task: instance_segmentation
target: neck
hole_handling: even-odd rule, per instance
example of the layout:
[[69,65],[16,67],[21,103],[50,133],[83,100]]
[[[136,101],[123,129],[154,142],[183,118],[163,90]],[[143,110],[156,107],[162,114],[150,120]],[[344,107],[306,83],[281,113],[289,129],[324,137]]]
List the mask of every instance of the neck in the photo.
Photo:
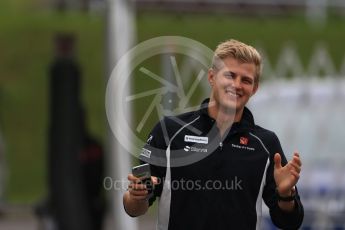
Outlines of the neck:
[[221,136],[223,136],[227,129],[231,127],[231,126],[234,122],[238,122],[242,119],[243,109],[239,111],[234,109],[234,110],[229,109],[227,108],[223,108],[217,103],[213,100],[210,99],[209,105],[208,106],[208,110],[209,116],[216,120],[217,126],[219,128]]

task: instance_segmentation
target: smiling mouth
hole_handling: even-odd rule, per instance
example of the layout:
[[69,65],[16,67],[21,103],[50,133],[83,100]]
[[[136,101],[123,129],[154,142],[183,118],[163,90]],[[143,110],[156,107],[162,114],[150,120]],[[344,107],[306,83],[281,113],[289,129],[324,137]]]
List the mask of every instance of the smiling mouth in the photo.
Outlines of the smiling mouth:
[[226,90],[226,94],[230,95],[232,97],[239,98],[243,95],[237,92],[235,92],[231,90]]

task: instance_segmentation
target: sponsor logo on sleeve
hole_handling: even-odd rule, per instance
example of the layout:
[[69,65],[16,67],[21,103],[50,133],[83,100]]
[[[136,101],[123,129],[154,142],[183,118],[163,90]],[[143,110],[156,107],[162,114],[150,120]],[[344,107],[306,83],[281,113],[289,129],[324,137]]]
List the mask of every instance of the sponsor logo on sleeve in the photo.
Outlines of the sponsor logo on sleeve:
[[151,151],[145,148],[142,148],[141,154],[139,155],[146,157],[146,158],[150,158],[151,154]]

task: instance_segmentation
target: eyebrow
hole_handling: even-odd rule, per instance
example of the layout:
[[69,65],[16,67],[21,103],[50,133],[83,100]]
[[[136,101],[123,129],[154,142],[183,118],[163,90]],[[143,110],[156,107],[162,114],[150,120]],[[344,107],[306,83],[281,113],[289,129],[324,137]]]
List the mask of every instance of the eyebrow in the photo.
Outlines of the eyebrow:
[[222,74],[231,74],[236,75],[236,73],[231,71],[226,71]]

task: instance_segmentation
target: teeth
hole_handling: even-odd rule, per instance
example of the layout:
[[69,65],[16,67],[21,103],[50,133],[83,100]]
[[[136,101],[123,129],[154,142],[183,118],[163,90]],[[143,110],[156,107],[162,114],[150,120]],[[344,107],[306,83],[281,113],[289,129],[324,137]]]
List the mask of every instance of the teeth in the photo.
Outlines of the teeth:
[[229,91],[226,91],[226,93],[228,93],[233,96],[240,97],[241,95],[240,94]]

